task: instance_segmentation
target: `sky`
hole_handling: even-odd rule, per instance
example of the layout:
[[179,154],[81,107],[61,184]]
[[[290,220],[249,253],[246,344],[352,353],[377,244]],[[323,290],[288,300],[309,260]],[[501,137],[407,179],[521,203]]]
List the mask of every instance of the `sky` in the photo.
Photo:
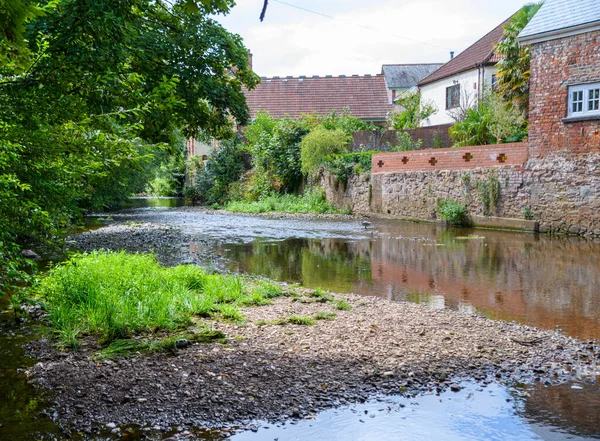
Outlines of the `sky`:
[[[304,0],[270,0],[264,22],[258,21],[264,0],[239,0],[229,15],[216,18],[229,31],[241,35],[245,45],[253,54],[253,70],[260,76],[380,74],[382,64],[448,62],[450,50],[458,54],[506,19],[528,1],[522,0]],[[317,13],[309,12],[298,8],[308,9]]]

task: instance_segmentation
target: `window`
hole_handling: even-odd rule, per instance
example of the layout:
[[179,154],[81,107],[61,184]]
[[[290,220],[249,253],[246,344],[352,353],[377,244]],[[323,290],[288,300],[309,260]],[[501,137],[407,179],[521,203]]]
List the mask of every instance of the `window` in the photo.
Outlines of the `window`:
[[569,86],[569,93],[568,116],[572,117],[589,116],[600,116],[600,83],[591,83],[593,84],[588,84],[573,86]]
[[491,87],[493,91],[496,91],[497,89],[497,83],[498,81],[496,73],[491,76]]
[[460,84],[455,84],[457,85],[451,86],[446,88],[446,109],[452,109],[460,106]]

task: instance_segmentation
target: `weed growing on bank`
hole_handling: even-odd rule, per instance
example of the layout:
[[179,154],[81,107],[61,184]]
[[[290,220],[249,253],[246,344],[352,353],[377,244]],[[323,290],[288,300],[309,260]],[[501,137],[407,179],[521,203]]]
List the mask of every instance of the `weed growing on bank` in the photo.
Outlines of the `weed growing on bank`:
[[240,277],[227,275],[209,275],[201,268],[191,265],[182,265],[170,268],[160,266],[153,255],[145,254],[130,255],[123,252],[96,251],[89,254],[79,254],[49,271],[35,289],[37,297],[45,303],[52,329],[62,346],[78,349],[80,337],[88,335],[97,337],[102,345],[106,346],[117,340],[126,340],[137,335],[145,335],[163,331],[175,331],[191,325],[193,316],[204,317],[215,316],[230,320],[239,321],[244,319],[239,306],[263,305],[282,294],[281,288],[272,282],[258,281],[249,286]]
[[242,201],[234,201],[227,203],[224,207],[225,210],[233,212],[254,213],[266,213],[270,212],[289,213],[339,214],[340,211],[328,203],[325,198],[324,191],[319,188],[313,188],[300,195],[282,194],[269,196],[257,201],[252,202]]

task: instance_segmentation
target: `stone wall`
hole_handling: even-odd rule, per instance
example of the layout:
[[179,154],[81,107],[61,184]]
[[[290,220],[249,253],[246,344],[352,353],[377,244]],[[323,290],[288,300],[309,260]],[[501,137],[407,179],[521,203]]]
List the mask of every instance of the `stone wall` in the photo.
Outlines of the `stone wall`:
[[370,183],[371,177],[369,173],[364,173],[360,175],[351,175],[346,183],[337,180],[333,174],[325,173],[321,176],[320,183],[321,187],[325,190],[327,201],[336,207],[343,209],[350,209],[352,213],[361,214],[367,214],[371,212],[370,205],[371,197],[370,195],[371,187]]
[[[355,213],[389,215],[396,218],[431,221],[439,220],[437,209],[439,200],[455,200],[468,206],[471,215],[488,215],[516,219],[525,219],[524,210],[527,206],[543,232],[583,234],[600,236],[600,153],[574,156],[567,153],[562,153],[539,158],[530,158],[524,166],[512,165],[489,168],[480,167],[469,170],[444,170],[379,173],[351,177],[346,185],[337,182],[333,176],[325,176],[323,182],[328,199],[333,205],[350,207]],[[476,183],[497,179],[500,189],[498,201],[489,213],[484,213],[483,204]]]
[[568,96],[568,86],[578,84],[600,82],[600,31],[595,31],[569,37],[557,39],[531,45],[531,70],[530,89],[529,134],[530,156],[540,157],[560,151],[568,151],[575,154],[600,151],[600,118],[595,120],[574,122],[568,122],[563,119],[567,116]]

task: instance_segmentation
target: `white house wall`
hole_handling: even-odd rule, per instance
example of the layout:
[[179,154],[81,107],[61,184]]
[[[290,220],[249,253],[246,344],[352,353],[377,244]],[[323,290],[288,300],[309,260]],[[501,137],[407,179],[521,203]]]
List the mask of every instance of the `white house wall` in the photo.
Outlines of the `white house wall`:
[[[446,89],[458,83],[461,83],[461,103],[465,98],[466,93],[469,97],[471,102],[476,105],[479,87],[479,73],[477,69],[472,70],[425,85],[420,88],[422,102],[433,102],[436,106],[438,111],[428,119],[422,122],[422,126],[432,126],[451,123],[455,121],[449,115],[446,109]],[[491,84],[492,76],[496,71],[494,66],[485,67],[483,84],[489,86]]]

